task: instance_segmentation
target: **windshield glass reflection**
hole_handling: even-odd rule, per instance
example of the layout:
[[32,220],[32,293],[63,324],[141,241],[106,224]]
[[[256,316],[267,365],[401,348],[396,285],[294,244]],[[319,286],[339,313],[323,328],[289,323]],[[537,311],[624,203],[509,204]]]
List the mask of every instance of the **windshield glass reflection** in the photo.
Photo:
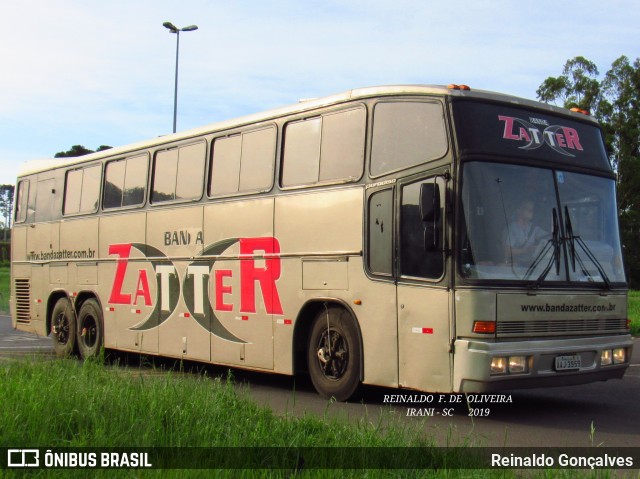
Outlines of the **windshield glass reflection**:
[[[543,282],[571,281],[605,283],[624,282],[619,242],[613,180],[547,169],[495,163],[472,162],[465,164],[462,193],[463,211],[463,231],[460,246],[461,272],[463,276],[472,279],[518,280],[539,284]],[[571,230],[571,239],[566,231]]]

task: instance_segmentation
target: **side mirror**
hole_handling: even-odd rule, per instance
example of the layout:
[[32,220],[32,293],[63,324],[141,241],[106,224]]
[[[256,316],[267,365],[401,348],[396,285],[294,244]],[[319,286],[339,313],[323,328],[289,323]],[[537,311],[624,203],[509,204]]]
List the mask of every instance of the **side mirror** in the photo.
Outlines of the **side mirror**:
[[419,205],[420,211],[420,216],[423,222],[431,221],[435,222],[439,220],[440,208],[441,208],[440,201],[439,185],[432,183],[422,183],[420,191]]

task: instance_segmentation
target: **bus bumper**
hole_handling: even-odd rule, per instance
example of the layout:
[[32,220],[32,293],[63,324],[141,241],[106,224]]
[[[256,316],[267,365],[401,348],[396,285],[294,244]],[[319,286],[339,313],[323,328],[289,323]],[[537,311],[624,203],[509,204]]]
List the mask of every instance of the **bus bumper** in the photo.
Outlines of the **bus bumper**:
[[[571,339],[551,339],[509,342],[490,342],[460,339],[456,340],[453,380],[453,390],[457,392],[490,392],[502,390],[574,385],[623,377],[631,358],[633,341],[630,335]],[[625,362],[617,364],[602,365],[602,351],[612,351],[625,349]],[[525,372],[509,372],[508,362],[511,357],[520,358],[524,357]],[[492,373],[492,361],[496,364],[507,362],[505,373]]]

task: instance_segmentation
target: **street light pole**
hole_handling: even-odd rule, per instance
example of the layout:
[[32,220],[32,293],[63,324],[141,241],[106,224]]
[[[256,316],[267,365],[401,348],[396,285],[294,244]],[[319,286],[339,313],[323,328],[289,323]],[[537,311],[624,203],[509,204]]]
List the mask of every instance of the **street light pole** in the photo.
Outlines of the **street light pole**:
[[193,31],[198,29],[197,25],[192,25],[182,28],[178,28],[170,22],[164,22],[163,25],[166,28],[172,33],[176,34],[177,39],[176,50],[175,82],[174,93],[174,101],[173,124],[173,133],[176,133],[177,117],[177,107],[178,85],[178,76],[179,54],[179,35],[181,31]]

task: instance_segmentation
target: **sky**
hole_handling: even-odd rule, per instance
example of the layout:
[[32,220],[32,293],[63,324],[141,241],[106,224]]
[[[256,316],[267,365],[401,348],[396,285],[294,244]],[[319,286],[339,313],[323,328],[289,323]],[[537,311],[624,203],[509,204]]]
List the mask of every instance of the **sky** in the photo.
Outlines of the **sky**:
[[13,184],[20,167],[29,160],[49,158],[78,144],[96,150],[100,145],[121,146],[172,132],[176,37],[161,25],[168,21],[181,28],[195,23],[199,30],[180,33],[178,112],[177,127],[179,131],[295,103],[301,98],[315,98],[365,86],[396,84],[444,84],[455,83],[535,99],[537,89],[547,77],[560,75],[565,61],[579,55],[594,61],[603,75],[621,54],[634,60],[640,56],[640,6],[636,0],[565,1],[459,0],[452,2],[422,0],[23,0],[2,0],[0,38],[0,184]]

